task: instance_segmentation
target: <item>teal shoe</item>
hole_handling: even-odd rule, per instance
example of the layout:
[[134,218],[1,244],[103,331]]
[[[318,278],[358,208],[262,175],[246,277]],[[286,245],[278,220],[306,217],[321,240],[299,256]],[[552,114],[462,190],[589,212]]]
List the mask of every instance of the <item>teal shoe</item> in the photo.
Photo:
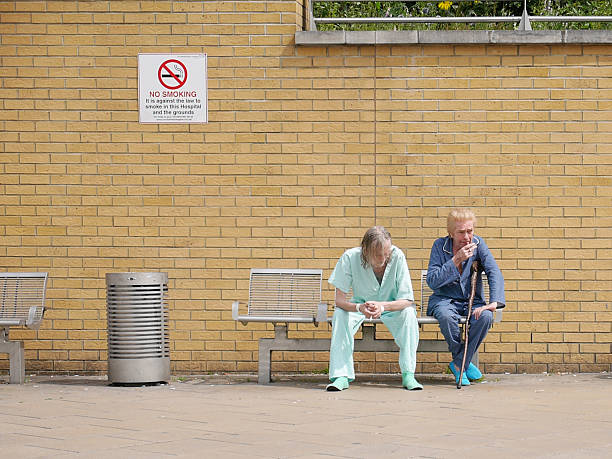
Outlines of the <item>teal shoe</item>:
[[402,386],[408,390],[423,390],[423,387],[415,378],[413,373],[406,372],[402,374]]
[[482,379],[483,376],[479,369],[473,364],[471,362],[465,372],[465,374],[467,377],[469,381],[474,381]]
[[[455,369],[455,367],[452,362],[451,362],[448,367],[455,377],[456,384],[458,385],[459,383],[460,370]],[[461,382],[462,387],[463,386],[468,386],[471,384],[470,383],[465,372],[464,373]]]
[[333,382],[326,386],[326,390],[329,391],[341,391],[349,388],[349,382],[347,377],[337,377]]

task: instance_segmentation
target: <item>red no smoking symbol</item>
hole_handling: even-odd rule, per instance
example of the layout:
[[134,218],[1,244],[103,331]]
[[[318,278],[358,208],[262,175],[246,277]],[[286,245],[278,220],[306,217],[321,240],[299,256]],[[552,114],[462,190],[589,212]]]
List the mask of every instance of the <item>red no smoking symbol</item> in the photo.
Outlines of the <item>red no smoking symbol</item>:
[[158,69],[158,78],[160,82],[165,88],[173,90],[178,89],[184,85],[187,79],[187,69],[183,63],[174,59],[170,59],[163,62]]

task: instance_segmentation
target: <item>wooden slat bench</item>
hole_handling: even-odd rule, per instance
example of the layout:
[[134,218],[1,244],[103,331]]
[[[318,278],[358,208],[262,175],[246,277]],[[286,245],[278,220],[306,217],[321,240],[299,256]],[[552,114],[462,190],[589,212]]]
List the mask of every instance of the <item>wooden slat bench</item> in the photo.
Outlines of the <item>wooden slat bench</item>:
[[25,369],[24,344],[20,341],[12,341],[8,339],[10,326],[24,326],[31,329],[38,329],[43,318],[45,307],[45,295],[48,273],[13,273],[1,272],[0,277],[0,353],[9,353],[9,383],[23,384],[25,380]]
[[[290,269],[252,269],[250,274],[249,297],[246,315],[239,315],[240,302],[236,301],[232,304],[233,319],[245,325],[249,322],[266,322],[274,324],[275,338],[260,338],[259,343],[258,384],[268,384],[271,380],[271,355],[273,351],[329,351],[330,340],[317,338],[288,338],[288,323],[313,323],[316,327],[320,323],[330,323],[332,317],[328,316],[327,305],[321,301],[322,270]],[[379,319],[366,319],[362,328],[362,339],[355,339],[354,350],[362,352],[393,352],[398,350],[393,339],[376,339],[376,325],[383,322]],[[435,318],[426,315],[426,305],[431,291],[425,281],[426,273],[424,269],[421,273],[421,311],[417,318],[419,325],[439,323]],[[418,352],[448,352],[448,347],[440,334],[440,339],[419,340]],[[501,309],[496,316],[496,321],[501,320]]]

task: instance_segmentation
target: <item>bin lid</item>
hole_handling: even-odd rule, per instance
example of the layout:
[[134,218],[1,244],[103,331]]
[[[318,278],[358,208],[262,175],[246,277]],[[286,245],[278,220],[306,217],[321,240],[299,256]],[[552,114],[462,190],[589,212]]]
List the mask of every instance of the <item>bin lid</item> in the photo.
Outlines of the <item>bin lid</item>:
[[126,272],[122,273],[106,273],[106,282],[107,286],[116,285],[128,285],[167,284],[168,280],[168,274],[164,272]]

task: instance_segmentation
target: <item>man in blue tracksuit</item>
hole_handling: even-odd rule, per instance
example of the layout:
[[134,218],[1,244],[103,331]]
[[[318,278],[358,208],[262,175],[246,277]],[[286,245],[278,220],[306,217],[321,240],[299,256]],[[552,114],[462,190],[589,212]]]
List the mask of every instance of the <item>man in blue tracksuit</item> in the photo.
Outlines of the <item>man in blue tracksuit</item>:
[[474,234],[475,215],[470,209],[455,209],[448,214],[447,223],[448,236],[436,240],[431,250],[426,282],[433,291],[429,299],[427,314],[436,318],[452,355],[449,367],[458,384],[464,350],[464,346],[461,342],[459,318],[466,315],[471,288],[470,275],[472,265],[475,260],[479,262],[479,268],[486,273],[489,284],[490,296],[488,304],[484,299],[482,281],[479,274],[473,306],[469,329],[468,350],[465,358],[466,366],[461,385],[470,385],[469,381],[482,378],[480,370],[470,361],[486,335],[493,321],[495,309],[505,307],[504,279],[492,254],[482,238]]

